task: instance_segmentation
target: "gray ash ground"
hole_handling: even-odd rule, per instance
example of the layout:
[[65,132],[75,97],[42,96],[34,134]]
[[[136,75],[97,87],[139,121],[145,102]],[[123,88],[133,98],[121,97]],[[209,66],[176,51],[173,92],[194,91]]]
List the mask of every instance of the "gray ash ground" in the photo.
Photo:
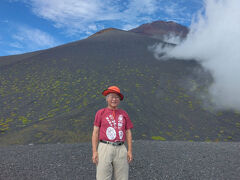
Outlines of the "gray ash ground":
[[[191,179],[216,180],[240,179],[240,143],[220,142],[216,143],[196,142],[170,142],[148,141],[139,140],[133,142],[133,150],[134,160],[130,165],[130,180],[159,180],[163,179],[170,180],[184,180]],[[49,180],[95,180],[95,166],[91,161],[91,143],[80,143],[78,144],[57,144],[35,145],[22,145],[16,146],[0,147],[0,180]]]

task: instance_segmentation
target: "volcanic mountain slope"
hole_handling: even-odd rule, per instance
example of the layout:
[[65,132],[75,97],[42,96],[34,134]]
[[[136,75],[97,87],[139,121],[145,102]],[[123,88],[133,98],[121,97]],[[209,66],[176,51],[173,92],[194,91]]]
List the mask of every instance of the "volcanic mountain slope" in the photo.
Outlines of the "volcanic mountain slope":
[[[90,141],[95,113],[99,109],[106,106],[105,100],[101,94],[102,90],[111,85],[118,85],[125,96],[124,100],[121,104],[121,108],[126,109],[134,124],[133,139],[183,140],[210,141],[240,141],[240,135],[239,112],[215,112],[211,106],[205,107],[198,95],[207,96],[206,90],[212,81],[211,75],[203,70],[201,66],[195,61],[174,60],[164,61],[155,59],[149,47],[157,43],[165,45],[171,45],[153,38],[135,33],[112,29],[95,35],[86,39],[50,49],[24,55],[4,57],[0,58],[0,107],[1,111],[0,124],[0,144],[55,143],[59,142],[68,143]],[[10,59],[11,63],[6,63],[6,59]]]

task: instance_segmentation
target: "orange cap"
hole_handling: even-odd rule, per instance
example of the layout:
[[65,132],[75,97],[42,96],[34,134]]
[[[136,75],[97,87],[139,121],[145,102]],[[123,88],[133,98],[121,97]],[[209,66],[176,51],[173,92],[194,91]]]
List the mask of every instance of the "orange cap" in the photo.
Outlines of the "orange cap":
[[120,89],[116,86],[109,86],[111,87],[107,87],[109,88],[105,90],[101,93],[105,96],[106,96],[110,93],[115,93],[120,96],[120,100],[123,100],[124,96],[120,93]]

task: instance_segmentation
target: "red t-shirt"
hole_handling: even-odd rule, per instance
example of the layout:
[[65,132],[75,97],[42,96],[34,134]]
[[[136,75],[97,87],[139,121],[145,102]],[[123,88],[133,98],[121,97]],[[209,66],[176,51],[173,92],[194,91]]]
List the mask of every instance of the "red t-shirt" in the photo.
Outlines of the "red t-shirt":
[[98,110],[95,117],[94,126],[100,127],[99,128],[99,140],[111,141],[112,142],[121,141],[125,141],[126,131],[127,130],[133,128],[133,125],[128,115],[124,110],[120,109],[112,110],[108,108],[105,108]]

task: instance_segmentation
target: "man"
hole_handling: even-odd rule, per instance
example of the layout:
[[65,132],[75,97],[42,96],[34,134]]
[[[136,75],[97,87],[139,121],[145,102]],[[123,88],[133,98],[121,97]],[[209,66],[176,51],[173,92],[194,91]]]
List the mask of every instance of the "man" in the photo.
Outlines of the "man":
[[[96,176],[97,180],[111,180],[113,174],[115,180],[128,180],[129,168],[129,164],[133,159],[132,152],[132,141],[131,128],[133,128],[133,125],[127,113],[123,110],[118,108],[119,102],[123,100],[124,96],[120,93],[120,89],[116,86],[112,86],[102,92],[105,97],[106,95],[107,107],[99,110],[96,114],[94,123],[94,127],[92,137],[92,161],[97,165],[97,171]],[[124,144],[125,139],[127,140],[128,150],[126,148]]]

